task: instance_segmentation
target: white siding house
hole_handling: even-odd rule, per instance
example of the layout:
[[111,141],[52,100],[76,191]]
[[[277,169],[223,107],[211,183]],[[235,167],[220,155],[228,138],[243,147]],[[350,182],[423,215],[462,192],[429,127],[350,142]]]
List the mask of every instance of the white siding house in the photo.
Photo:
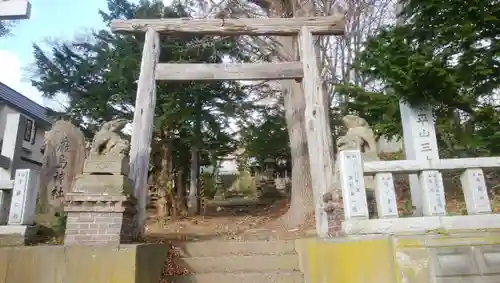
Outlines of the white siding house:
[[21,167],[35,169],[39,170],[42,164],[43,155],[40,150],[44,142],[44,135],[46,131],[50,130],[52,123],[48,116],[48,110],[44,107],[26,97],[4,84],[0,82],[0,144],[2,143],[5,131],[6,121],[7,114],[14,113],[19,113],[25,117],[26,117],[26,123],[24,128],[23,143],[21,157]]

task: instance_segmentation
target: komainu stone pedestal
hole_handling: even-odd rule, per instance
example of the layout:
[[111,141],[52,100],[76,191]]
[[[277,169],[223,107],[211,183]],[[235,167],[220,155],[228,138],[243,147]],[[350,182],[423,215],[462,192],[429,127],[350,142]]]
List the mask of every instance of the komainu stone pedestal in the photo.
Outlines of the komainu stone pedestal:
[[65,210],[67,214],[66,230],[64,243],[67,245],[74,244],[111,244],[128,243],[132,242],[133,234],[133,220],[135,213],[135,202],[132,198],[122,195],[95,195],[75,193],[71,193],[66,195],[66,203]]
[[125,157],[121,158],[110,156],[91,155],[85,162],[83,172],[81,175],[77,176],[72,191],[76,193],[97,194],[132,194],[132,189],[131,182],[128,177],[129,165],[129,159]]
[[128,170],[128,160],[124,158],[95,155],[87,159],[84,167],[83,174],[77,177],[72,193],[65,194],[65,211],[67,215],[65,245],[78,244],[109,244],[130,243],[133,238],[133,220],[136,212],[135,205],[135,199],[128,193],[131,186],[127,176]]

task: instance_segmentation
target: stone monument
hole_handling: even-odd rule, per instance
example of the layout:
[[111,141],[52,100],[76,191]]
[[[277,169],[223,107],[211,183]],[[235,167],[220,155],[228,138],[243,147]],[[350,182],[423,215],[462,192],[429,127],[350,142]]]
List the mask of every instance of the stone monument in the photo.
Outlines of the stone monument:
[[275,165],[276,167],[276,162],[273,158],[269,158],[264,160],[265,168],[264,172],[257,175],[258,185],[258,190],[260,193],[259,198],[276,198],[282,196],[280,192],[277,188],[275,180],[276,174]]
[[130,148],[128,140],[122,137],[119,132],[123,129],[127,122],[123,119],[116,119],[104,124],[94,137],[88,158],[85,161],[83,173],[77,177],[71,193],[66,194],[65,212],[67,213],[67,224],[65,238],[65,244],[115,244],[132,241],[133,233],[133,221],[135,213],[135,200],[132,195],[132,185],[128,177],[129,163],[128,153]]
[[43,163],[40,175],[40,179],[38,191],[38,213],[41,215],[46,215],[51,218],[58,212],[63,212],[64,195],[70,191],[73,186],[76,176],[82,173],[85,158],[85,154],[84,150],[85,142],[83,133],[69,121],[59,120],[52,126],[51,130],[45,133],[44,139],[44,143],[41,149],[43,155]]
[[[348,129],[345,135],[338,138],[336,142],[337,152],[348,150],[359,150],[362,152],[363,162],[380,160],[377,153],[377,145],[374,134],[366,120],[360,117],[353,115],[347,115],[343,117],[344,126]],[[374,190],[375,186],[374,178],[371,176],[364,176],[367,195],[367,197],[370,209],[370,215],[374,214],[375,207],[373,203],[375,198]],[[336,208],[328,204],[334,199],[331,192],[324,195],[324,200],[327,204],[325,210],[330,211]],[[335,166],[335,189],[340,191],[339,174],[338,164],[336,161]]]

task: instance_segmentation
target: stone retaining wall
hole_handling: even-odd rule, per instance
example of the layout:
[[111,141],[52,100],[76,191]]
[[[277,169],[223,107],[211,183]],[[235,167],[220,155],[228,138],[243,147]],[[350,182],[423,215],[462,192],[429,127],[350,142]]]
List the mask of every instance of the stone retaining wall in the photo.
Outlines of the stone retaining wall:
[[87,245],[59,246],[9,247],[0,248],[0,283],[89,283],[158,283],[164,266],[170,246],[157,244],[139,244],[137,245],[130,245],[110,246],[106,245],[94,246]]
[[312,239],[302,239],[296,241],[296,249],[299,254],[301,270],[305,273],[307,283],[322,283],[327,282],[346,283],[500,283],[500,232],[476,232],[475,233],[433,234],[417,236],[412,235],[404,236],[369,236],[334,239],[330,240]]

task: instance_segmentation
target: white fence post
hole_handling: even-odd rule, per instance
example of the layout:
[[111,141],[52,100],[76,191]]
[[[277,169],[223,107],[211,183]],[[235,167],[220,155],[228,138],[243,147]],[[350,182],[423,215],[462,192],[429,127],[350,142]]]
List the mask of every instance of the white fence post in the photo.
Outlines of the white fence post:
[[424,216],[446,215],[446,203],[444,193],[444,189],[441,172],[434,170],[429,170],[427,171],[422,171],[419,176],[420,182],[420,186],[422,190],[422,194],[423,212]]
[[15,176],[8,223],[10,225],[32,225],[34,221],[35,210],[36,206],[37,190],[39,175],[37,171],[30,169],[17,169]]
[[[366,214],[353,209],[360,203],[365,207],[364,198],[356,194],[351,194],[353,186],[346,182],[353,179],[353,175],[360,175],[352,172],[356,166],[351,160],[347,161],[346,155],[350,156],[351,152],[341,152],[339,156],[339,162],[342,181],[346,221],[342,223],[342,232],[349,235],[389,234],[410,233],[422,234],[435,230],[459,231],[463,230],[474,231],[485,229],[500,229],[500,214],[491,213],[491,205],[486,187],[485,176],[482,170],[500,168],[500,157],[459,158],[455,159],[437,159],[424,161],[414,160],[377,161],[363,162],[363,174],[375,176],[376,186],[375,190],[378,210],[379,219],[366,219]],[[395,201],[395,194],[392,174],[417,174],[420,184],[422,199],[423,216],[403,218],[399,218],[395,212],[397,208]],[[447,215],[447,208],[441,171],[455,171],[462,170],[461,180],[466,202],[468,215]],[[355,151],[356,156],[361,154]]]
[[346,150],[338,152],[338,160],[340,176],[340,182],[342,190],[342,194],[344,207],[345,220],[356,219],[369,219],[369,212],[367,202],[366,191],[364,182],[363,163],[361,152],[358,150]]
[[470,215],[486,213],[491,213],[492,210],[488,194],[485,180],[483,170],[475,168],[476,169],[466,169],[462,174],[460,178],[463,190],[467,209],[467,213]]
[[375,193],[377,208],[377,213],[379,218],[397,218],[398,216],[397,198],[396,198],[394,182],[392,173],[376,173],[375,176]]

